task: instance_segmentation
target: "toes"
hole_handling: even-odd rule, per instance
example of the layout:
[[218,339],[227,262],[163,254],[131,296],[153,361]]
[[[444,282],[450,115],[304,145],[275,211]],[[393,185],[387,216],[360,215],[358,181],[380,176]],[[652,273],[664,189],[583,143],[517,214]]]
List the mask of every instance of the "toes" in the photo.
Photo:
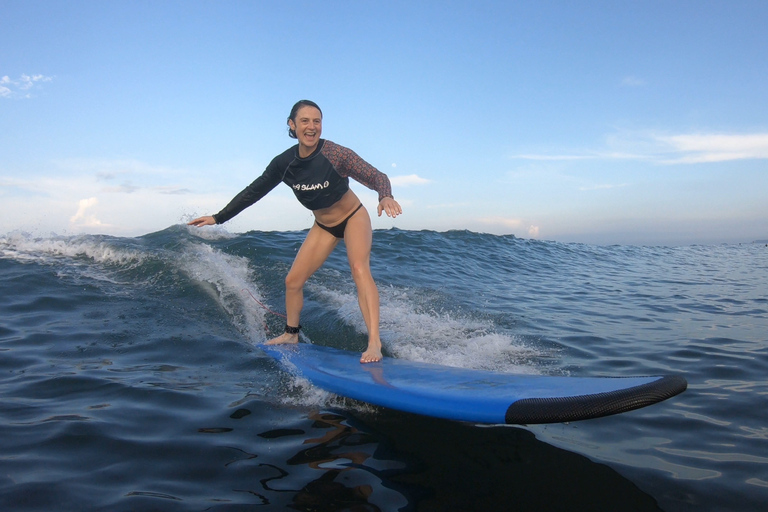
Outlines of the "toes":
[[364,364],[378,362],[382,360],[382,356],[374,355],[367,355],[365,354],[361,357],[360,362]]

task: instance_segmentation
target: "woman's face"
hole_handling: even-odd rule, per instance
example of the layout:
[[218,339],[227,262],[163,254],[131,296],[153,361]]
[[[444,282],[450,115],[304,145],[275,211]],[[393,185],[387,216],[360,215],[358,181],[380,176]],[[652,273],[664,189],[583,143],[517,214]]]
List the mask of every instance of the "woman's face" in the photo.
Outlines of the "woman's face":
[[297,112],[295,119],[288,120],[290,127],[295,133],[300,144],[309,150],[314,150],[318,143],[322,132],[322,114],[317,108],[309,106],[303,106]]

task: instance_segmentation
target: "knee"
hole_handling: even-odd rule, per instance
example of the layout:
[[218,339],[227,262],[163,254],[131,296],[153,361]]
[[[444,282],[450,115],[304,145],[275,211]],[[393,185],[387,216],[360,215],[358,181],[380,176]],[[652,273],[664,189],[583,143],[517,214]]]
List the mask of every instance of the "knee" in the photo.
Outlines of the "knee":
[[365,279],[372,278],[370,270],[370,266],[365,262],[350,262],[350,267],[353,279],[357,281],[361,279]]
[[285,279],[285,284],[286,290],[294,291],[302,289],[305,283],[305,280],[289,272]]

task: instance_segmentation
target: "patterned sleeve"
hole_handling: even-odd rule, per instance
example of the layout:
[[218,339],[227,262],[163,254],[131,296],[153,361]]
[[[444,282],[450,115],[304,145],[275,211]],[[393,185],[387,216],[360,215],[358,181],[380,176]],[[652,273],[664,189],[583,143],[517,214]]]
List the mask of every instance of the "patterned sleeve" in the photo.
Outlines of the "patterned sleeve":
[[327,158],[342,177],[351,177],[368,188],[377,191],[379,201],[386,197],[392,198],[391,184],[387,175],[379,171],[360,157],[353,151],[347,148],[326,140],[322,149],[323,155]]

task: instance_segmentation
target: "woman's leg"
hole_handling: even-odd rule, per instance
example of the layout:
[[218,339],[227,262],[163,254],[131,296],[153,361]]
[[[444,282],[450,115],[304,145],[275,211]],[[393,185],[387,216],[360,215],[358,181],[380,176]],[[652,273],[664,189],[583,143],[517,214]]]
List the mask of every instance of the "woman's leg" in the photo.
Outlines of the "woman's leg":
[[368,331],[368,347],[361,357],[361,363],[367,363],[379,361],[382,357],[379,331],[380,309],[378,291],[370,270],[370,257],[372,242],[372,230],[370,216],[363,207],[348,221],[345,233],[345,244],[352,275],[357,288],[359,305]]
[[[313,225],[299,250],[285,281],[286,322],[288,326],[299,327],[300,314],[303,307],[303,286],[309,278],[326,260],[338,243],[338,239],[314,224]],[[296,343],[300,340],[298,334],[285,333],[266,342],[267,345],[290,343]]]

